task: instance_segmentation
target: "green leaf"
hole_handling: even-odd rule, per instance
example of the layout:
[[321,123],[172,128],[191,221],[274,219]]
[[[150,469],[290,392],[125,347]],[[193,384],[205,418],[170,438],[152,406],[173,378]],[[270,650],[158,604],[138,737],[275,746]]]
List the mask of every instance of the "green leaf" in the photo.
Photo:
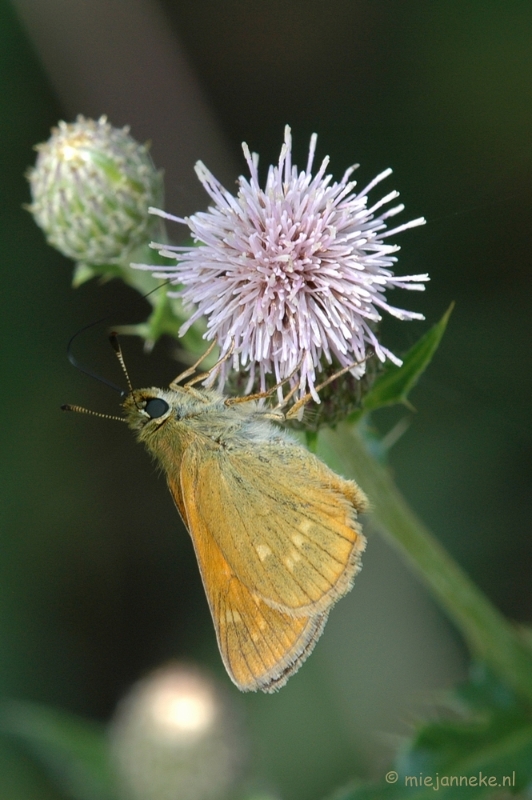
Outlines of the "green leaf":
[[118,264],[91,264],[83,262],[78,262],[75,266],[73,274],[72,283],[73,288],[77,288],[83,284],[96,277],[102,278],[104,282],[116,278],[121,278],[123,274],[123,270]]
[[83,262],[78,262],[75,266],[72,281],[73,288],[77,288],[95,277],[98,273],[92,266]]
[[500,796],[501,791],[512,794],[522,792],[532,785],[532,719],[529,708],[522,705],[517,696],[482,665],[473,668],[470,680],[456,691],[449,706],[454,716],[421,724],[381,783],[361,783],[336,794],[334,800],[401,800],[405,798],[424,800],[436,797],[440,800],[471,800]]
[[179,319],[175,314],[167,294],[162,291],[153,293],[149,299],[153,306],[153,310],[147,320],[139,324],[121,326],[117,327],[117,331],[121,334],[128,335],[135,335],[139,336],[145,340],[146,348],[149,352],[161,336],[167,334],[177,338],[179,330],[185,320],[184,318]]
[[[120,326],[116,327],[117,332],[124,335],[137,335],[145,340],[145,349],[149,352],[161,336],[168,335],[177,340],[182,347],[176,354],[180,361],[193,363],[205,353],[210,344],[202,337],[207,328],[202,320],[197,320],[187,331],[183,336],[179,336],[180,329],[187,319],[180,303],[173,298],[169,298],[165,293],[161,292],[152,300],[153,311],[146,321],[138,324]],[[217,361],[215,355],[211,354],[202,363],[202,368],[207,369]]]
[[[421,727],[407,751],[400,760],[399,771],[408,774],[424,773],[473,776],[481,774],[496,777],[502,786],[503,776],[511,776],[510,786],[523,790],[532,780],[532,721],[529,708],[524,707],[513,692],[503,684],[484,666],[478,665],[472,670],[471,679],[456,692],[456,698],[462,706],[462,718],[432,722]],[[473,796],[478,797],[489,795],[483,783],[476,788]],[[471,793],[474,787],[468,786],[467,790]]]
[[362,410],[356,412],[350,417],[351,421],[358,420],[363,413],[383,407],[401,403],[408,405],[408,396],[420,377],[431,361],[441,341],[454,306],[454,302],[449,307],[439,322],[435,325],[413,345],[404,358],[401,368],[390,363],[385,372],[377,378],[369,391],[365,396],[362,403]]
[[105,729],[96,723],[57,709],[26,701],[4,701],[0,706],[0,733],[15,738],[24,743],[25,747],[43,766],[55,783],[73,800],[116,800],[112,774],[109,763]]

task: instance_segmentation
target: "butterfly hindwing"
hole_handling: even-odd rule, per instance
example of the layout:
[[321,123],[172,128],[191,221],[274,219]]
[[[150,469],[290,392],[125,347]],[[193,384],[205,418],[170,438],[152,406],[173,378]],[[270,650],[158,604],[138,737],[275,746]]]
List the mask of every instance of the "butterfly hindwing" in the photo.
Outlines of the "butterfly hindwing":
[[191,496],[205,529],[217,544],[227,563],[240,581],[269,605],[291,615],[306,617],[329,610],[334,602],[351,588],[365,543],[356,519],[357,511],[365,508],[365,497],[355,484],[336,475],[321,462],[297,444],[262,444],[259,454],[252,449],[212,450],[194,459],[191,449],[184,456],[181,472],[185,476],[190,470],[190,461],[193,457],[195,481],[192,493],[183,492],[186,504]]
[[233,571],[205,522],[202,509],[198,504],[196,495],[198,472],[193,454],[189,453],[186,468],[181,470],[181,477],[168,475],[169,487],[191,535],[213,619],[220,651],[227,670],[235,684],[242,690],[274,691],[283,685],[310,653],[321,633],[327,617],[327,612],[295,617],[267,605],[260,596],[252,592]]

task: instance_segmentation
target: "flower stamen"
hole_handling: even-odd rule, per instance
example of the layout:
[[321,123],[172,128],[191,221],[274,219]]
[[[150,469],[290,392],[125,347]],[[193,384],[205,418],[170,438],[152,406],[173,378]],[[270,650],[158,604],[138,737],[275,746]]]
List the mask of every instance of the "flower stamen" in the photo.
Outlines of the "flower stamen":
[[171,295],[180,297],[192,315],[181,329],[182,335],[199,316],[207,316],[207,340],[216,338],[224,355],[234,339],[235,347],[231,363],[223,362],[218,375],[222,386],[231,366],[249,372],[246,391],[265,390],[270,375],[279,383],[287,379],[291,388],[297,387],[300,399],[310,393],[317,401],[316,373],[335,361],[358,379],[365,375],[368,347],[381,360],[401,364],[399,359],[379,344],[374,328],[384,311],[401,320],[422,319],[422,315],[391,306],[386,299],[387,290],[398,288],[423,291],[428,274],[395,276],[393,270],[399,246],[385,242],[389,237],[425,223],[421,217],[388,230],[386,221],[403,211],[402,203],[382,211],[399,196],[395,190],[369,206],[368,193],[391,174],[391,169],[383,170],[358,193],[351,177],[358,165],[350,166],[338,183],[327,173],[329,158],[324,158],[316,173],[312,175],[317,143],[316,133],[311,136],[306,169],[301,171],[291,161],[292,139],[288,125],[277,166],[269,166],[264,190],[259,185],[258,156],[242,145],[250,176],[239,178],[239,191],[235,198],[220,184],[201,161],[196,166],[196,174],[215,205],[184,219],[153,209],[153,213],[187,225],[198,246],[158,246],[160,254],[178,262],[168,267],[136,266],[181,287]]

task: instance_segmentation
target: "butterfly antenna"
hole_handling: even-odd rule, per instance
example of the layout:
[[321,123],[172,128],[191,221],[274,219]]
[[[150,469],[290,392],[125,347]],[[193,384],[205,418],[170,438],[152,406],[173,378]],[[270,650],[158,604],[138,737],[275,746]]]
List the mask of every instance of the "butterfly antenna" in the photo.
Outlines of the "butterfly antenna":
[[78,361],[72,351],[72,347],[75,340],[80,334],[93,327],[106,321],[110,317],[107,317],[91,323],[83,327],[74,334],[69,341],[67,347],[67,355],[68,359],[72,365],[82,372],[104,384],[121,394],[122,397],[126,394],[123,389],[107,379],[102,377]]
[[61,411],[70,411],[87,414],[93,416],[99,417],[100,418],[113,420],[121,422],[128,422],[125,418],[93,411],[77,405],[65,404],[61,406]]
[[112,332],[109,337],[109,340],[116,354],[121,367],[126,379],[130,393],[133,393],[133,389],[131,381],[126,367],[118,337],[117,332]]

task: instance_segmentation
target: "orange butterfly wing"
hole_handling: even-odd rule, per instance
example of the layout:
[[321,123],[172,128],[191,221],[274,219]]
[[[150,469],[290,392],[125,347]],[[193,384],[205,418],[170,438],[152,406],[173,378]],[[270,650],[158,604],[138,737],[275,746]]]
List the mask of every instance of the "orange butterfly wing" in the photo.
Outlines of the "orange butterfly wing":
[[365,544],[356,516],[358,510],[365,509],[365,496],[353,482],[342,479],[311,454],[295,443],[263,442],[258,449],[253,447],[197,451],[197,457],[192,456],[193,449],[187,450],[180,470],[185,479],[193,462],[194,482],[192,491],[183,491],[184,504],[194,503],[197,516],[216,543],[232,571],[251,592],[259,595],[268,605],[292,616],[308,617],[326,611],[351,588]]
[[328,612],[295,617],[267,605],[262,598],[248,589],[229,565],[207,525],[197,501],[198,479],[198,460],[191,447],[184,456],[180,477],[168,475],[169,487],[183,519],[191,534],[214,624],[220,651],[226,668],[233,682],[243,691],[261,690],[272,692],[284,685],[311,652],[325,625]]

